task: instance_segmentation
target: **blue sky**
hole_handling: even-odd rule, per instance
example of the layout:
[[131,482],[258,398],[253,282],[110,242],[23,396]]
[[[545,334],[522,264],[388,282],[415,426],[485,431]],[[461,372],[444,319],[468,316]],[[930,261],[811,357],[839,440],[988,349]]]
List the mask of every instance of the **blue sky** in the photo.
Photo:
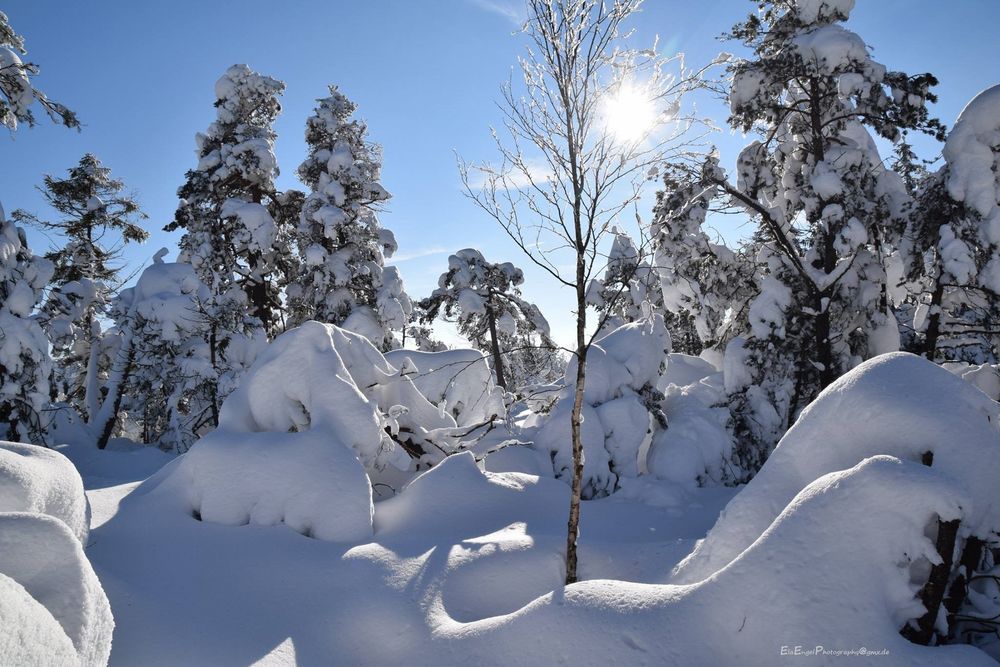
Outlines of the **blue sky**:
[[[241,62],[287,83],[278,124],[279,187],[300,187],[293,173],[305,154],[303,123],[330,82],[358,103],[373,140],[384,146],[383,184],[394,195],[381,221],[397,235],[400,248],[397,261],[410,294],[417,299],[431,292],[451,250],[475,246],[493,261],[511,261],[526,268],[525,294],[542,308],[560,341],[570,340],[570,295],[528,265],[502,232],[463,196],[454,154],[475,162],[496,157],[488,127],[499,122],[499,89],[524,46],[523,36],[513,34],[524,7],[518,0],[408,0],[267,2],[260,0],[221,2],[186,0],[173,2],[8,0],[1,8],[26,40],[30,60],[42,66],[37,86],[76,111],[85,125],[81,134],[43,123],[0,138],[3,171],[0,198],[8,212],[17,207],[48,215],[35,188],[45,173],[60,175],[86,152],[93,152],[135,191],[149,217],[150,241],[129,251],[126,259],[133,268],[148,262],[160,247],[175,248],[178,235],[161,232],[176,207],[176,190],[194,161],[194,136],[213,120],[214,83],[230,64]],[[1000,23],[1000,3],[995,0],[859,0],[849,25],[873,47],[874,56],[890,68],[914,73],[932,71],[941,81],[935,113],[949,126],[973,94],[998,82],[995,30]],[[646,44],[659,35],[661,46],[685,52],[691,65],[707,62],[721,49],[739,54],[738,46],[715,39],[754,7],[748,0],[648,0],[634,22],[637,42]],[[713,137],[728,167],[745,140],[727,131]],[[699,110],[724,125],[724,106],[704,99]],[[731,241],[744,233],[735,220],[725,219],[717,231]],[[927,158],[940,152],[930,141],[917,144]],[[49,241],[34,233],[34,250],[44,251]]]

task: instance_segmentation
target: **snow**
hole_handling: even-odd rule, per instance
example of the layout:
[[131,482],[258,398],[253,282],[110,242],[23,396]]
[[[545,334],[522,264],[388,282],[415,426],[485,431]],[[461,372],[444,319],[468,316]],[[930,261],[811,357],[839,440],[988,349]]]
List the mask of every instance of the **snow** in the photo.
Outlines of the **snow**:
[[824,474],[847,469],[869,457],[884,454],[919,463],[926,452],[932,452],[934,472],[956,481],[976,500],[964,518],[968,531],[979,532],[1000,529],[1000,503],[996,497],[995,470],[1000,469],[1000,406],[961,379],[925,359],[904,353],[891,353],[867,361],[846,374],[821,393],[784,436],[759,473],[729,505],[705,540],[677,567],[672,582],[697,583],[727,565],[758,539],[798,492]]
[[40,446],[0,441],[0,512],[26,512],[46,514],[62,521],[82,544],[86,544],[89,527],[90,515],[81,477],[72,463],[60,453]]
[[943,154],[949,166],[947,181],[948,192],[955,200],[964,202],[985,218],[990,217],[1000,203],[1000,175],[995,167],[997,152],[1000,147],[1000,85],[996,85],[981,92],[964,108],[946,140]]
[[4,628],[0,635],[0,654],[7,665],[79,665],[79,658],[68,636],[49,611],[37,601],[16,581],[0,572],[0,627]]
[[[4,511],[0,516],[0,574],[14,580],[55,618],[71,641],[83,665],[105,665],[109,658],[114,623],[108,599],[77,538],[62,521],[43,514]],[[57,639],[53,649],[60,649]]]
[[277,232],[276,223],[267,209],[262,204],[231,198],[224,202],[220,212],[221,218],[236,217],[251,237],[251,247],[261,251],[269,250],[274,243]]
[[790,40],[792,46],[804,60],[814,67],[819,74],[832,74],[855,67],[864,66],[868,61],[868,52],[864,41],[855,33],[839,25],[828,24],[800,33]]

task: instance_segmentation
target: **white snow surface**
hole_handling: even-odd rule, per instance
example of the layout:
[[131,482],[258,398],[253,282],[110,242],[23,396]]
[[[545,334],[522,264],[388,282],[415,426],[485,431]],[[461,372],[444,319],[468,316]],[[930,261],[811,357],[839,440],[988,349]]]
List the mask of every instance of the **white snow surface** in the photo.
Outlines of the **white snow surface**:
[[86,544],[89,528],[90,514],[82,480],[75,466],[63,455],[53,450],[34,445],[0,441],[0,512],[27,512],[45,514],[62,521],[82,544]]
[[0,572],[0,656],[5,664],[14,665],[79,665],[79,658],[68,636],[49,611],[29,594],[21,584]]
[[946,370],[922,358],[906,353],[891,353],[867,361],[837,380],[806,408],[752,481],[735,497],[703,542],[677,567],[671,580],[676,583],[700,582],[727,565],[754,543],[802,489],[826,473],[845,470],[875,455],[891,455],[905,460],[920,462],[925,452],[933,452],[933,472],[958,483],[977,502],[965,505],[964,529],[977,532],[1000,529],[1000,499],[994,473],[1000,469],[1000,405]]
[[[61,520],[42,514],[21,512],[2,512],[0,516],[0,574],[15,581],[51,614],[71,641],[82,665],[105,665],[110,655],[114,622],[109,601],[77,538]],[[50,639],[52,628],[43,626],[46,641]],[[60,640],[53,640],[52,650],[61,651]],[[1,661],[5,664],[12,664],[4,654]],[[36,615],[37,608],[29,611]],[[0,626],[7,631],[5,623]]]

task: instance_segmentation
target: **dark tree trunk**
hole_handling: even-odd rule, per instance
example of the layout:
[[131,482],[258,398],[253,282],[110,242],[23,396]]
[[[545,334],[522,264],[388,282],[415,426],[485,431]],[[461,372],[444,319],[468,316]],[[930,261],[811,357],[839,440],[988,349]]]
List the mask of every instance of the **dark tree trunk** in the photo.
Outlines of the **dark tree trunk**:
[[495,373],[497,385],[507,390],[507,385],[503,369],[502,358],[498,338],[494,311],[492,307],[487,307],[487,315]]
[[941,315],[940,308],[943,298],[944,287],[939,277],[931,297],[930,310],[925,337],[923,354],[929,361],[935,361],[937,344],[940,336]]

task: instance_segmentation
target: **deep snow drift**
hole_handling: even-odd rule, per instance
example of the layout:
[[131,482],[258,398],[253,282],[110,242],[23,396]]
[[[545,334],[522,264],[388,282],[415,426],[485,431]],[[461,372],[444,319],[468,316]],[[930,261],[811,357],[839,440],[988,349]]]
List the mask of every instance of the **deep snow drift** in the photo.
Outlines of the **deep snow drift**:
[[[125,494],[116,514],[95,529],[89,553],[119,615],[111,664],[327,663],[332,659],[345,664],[549,664],[776,664],[786,651],[822,649],[817,664],[833,663],[849,651],[856,664],[931,665],[994,664],[986,654],[971,646],[925,647],[911,644],[898,633],[905,621],[921,616],[919,563],[935,561],[935,547],[925,531],[935,520],[960,518],[971,530],[995,526],[995,485],[988,484],[998,447],[997,404],[960,378],[912,355],[891,354],[866,363],[828,389],[800,419],[757,479],[737,494],[707,539],[677,568],[734,490],[658,481],[649,475],[625,479],[621,493],[583,505],[581,556],[583,583],[561,586],[568,487],[560,480],[517,472],[486,473],[470,452],[452,455],[417,477],[393,498],[374,504],[371,532],[344,543],[309,538],[292,519],[254,521],[255,503],[290,490],[272,488],[253,501],[245,492],[256,488],[265,470],[303,480],[294,488],[308,497],[324,479],[332,487],[343,470],[365,473],[352,448],[317,425],[344,393],[296,393],[305,412],[288,412],[289,403],[270,402],[271,428],[286,424],[274,415],[317,415],[303,431],[235,430],[234,422],[135,489],[115,486],[91,492],[97,503]],[[232,518],[217,522],[192,517],[190,475],[221,474],[224,461],[236,467],[227,480],[212,480]],[[370,502],[369,487],[350,483],[320,499],[308,522],[342,520]],[[343,362],[347,338],[323,347],[296,372],[303,378],[336,350]],[[314,459],[305,454],[329,450],[349,454],[351,461]],[[692,385],[712,376],[711,368],[690,362]],[[247,398],[236,397],[237,414],[246,415]],[[340,379],[353,378],[351,363],[343,363]],[[933,467],[920,463],[925,451],[934,451]],[[347,406],[364,407],[360,391]],[[971,457],[983,466],[959,466]]]

